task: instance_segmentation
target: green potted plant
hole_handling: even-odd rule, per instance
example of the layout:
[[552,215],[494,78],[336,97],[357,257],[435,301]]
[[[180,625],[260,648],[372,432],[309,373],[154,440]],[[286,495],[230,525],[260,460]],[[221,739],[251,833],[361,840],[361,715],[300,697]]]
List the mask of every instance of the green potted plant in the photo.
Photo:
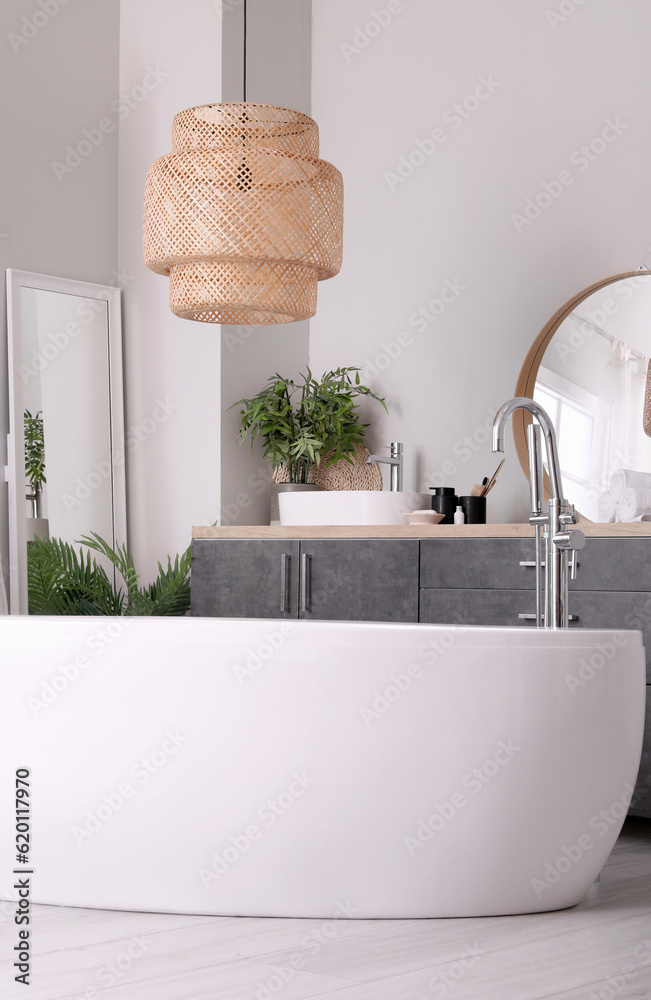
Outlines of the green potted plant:
[[[351,465],[359,461],[359,450],[363,445],[367,424],[363,423],[356,402],[363,396],[378,400],[386,410],[385,400],[360,382],[359,369],[352,366],[327,371],[320,380],[313,377],[310,367],[295,380],[284,378],[277,373],[268,379],[263,389],[252,398],[239,400],[241,421],[240,440],[262,438],[263,455],[271,461],[278,488],[293,489],[317,489],[321,462],[330,467],[343,460]],[[272,492],[272,524],[275,520],[275,499]]]
[[263,389],[252,398],[240,400],[232,406],[241,405],[241,439],[261,437],[263,441],[263,454],[276,467],[283,464],[288,471],[288,481],[293,484],[309,484],[311,467],[319,465],[322,457],[327,454],[327,464],[334,464],[342,458],[352,464],[355,444],[363,445],[367,424],[363,423],[356,402],[359,395],[377,399],[386,409],[385,400],[360,382],[358,368],[350,366],[329,371],[319,380],[315,379],[308,366],[306,374],[301,373],[298,381],[281,377],[278,373],[268,379]]

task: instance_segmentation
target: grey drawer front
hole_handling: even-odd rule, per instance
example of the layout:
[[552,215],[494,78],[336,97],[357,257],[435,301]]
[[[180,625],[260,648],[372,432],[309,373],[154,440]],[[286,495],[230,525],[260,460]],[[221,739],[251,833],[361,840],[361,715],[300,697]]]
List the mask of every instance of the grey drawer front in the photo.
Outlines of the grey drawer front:
[[577,553],[578,565],[577,580],[569,582],[571,589],[585,591],[589,590],[614,591],[651,591],[651,538],[587,538],[585,548]]
[[519,566],[520,561],[533,561],[535,553],[535,543],[533,539],[476,538],[472,539],[425,539],[421,540],[420,575],[421,587],[432,588],[511,589],[533,590],[535,585],[535,569]]
[[[518,565],[523,561],[531,562],[534,558],[534,540],[530,539],[424,539],[421,543],[421,587],[465,588],[472,589],[534,589],[535,569]],[[584,549],[577,553],[578,568],[577,579],[570,582],[570,589],[585,591],[651,591],[651,538],[588,538]]]
[[651,686],[647,686],[646,713],[645,731],[641,762],[634,794],[631,804],[631,809],[643,812],[651,818]]
[[535,613],[534,595],[525,593],[519,590],[467,590],[431,588],[420,590],[420,621],[425,623],[512,626],[531,626],[532,622],[518,619],[518,613]]
[[326,620],[418,622],[418,540],[300,540],[301,572],[305,571],[305,557],[309,558],[309,608],[304,610],[299,607],[299,617]]
[[[191,613],[196,616],[268,618],[296,618],[298,613],[299,542],[292,540],[251,540],[245,539],[227,540],[195,539],[192,544]],[[281,612],[281,579],[283,554],[290,559],[287,565],[287,611]]]

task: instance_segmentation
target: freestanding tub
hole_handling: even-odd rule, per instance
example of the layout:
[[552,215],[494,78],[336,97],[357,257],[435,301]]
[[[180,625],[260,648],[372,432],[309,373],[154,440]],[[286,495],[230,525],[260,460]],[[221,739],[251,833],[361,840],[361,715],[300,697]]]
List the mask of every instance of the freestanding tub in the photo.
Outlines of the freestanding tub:
[[6,617],[0,620],[0,657],[2,661],[0,844],[3,896],[12,898],[17,862],[13,789],[16,769],[30,770],[32,901],[66,905],[227,915],[414,918],[514,914],[568,907],[580,901],[608,857],[625,817],[639,766],[643,726],[645,670],[641,633],[259,620]]

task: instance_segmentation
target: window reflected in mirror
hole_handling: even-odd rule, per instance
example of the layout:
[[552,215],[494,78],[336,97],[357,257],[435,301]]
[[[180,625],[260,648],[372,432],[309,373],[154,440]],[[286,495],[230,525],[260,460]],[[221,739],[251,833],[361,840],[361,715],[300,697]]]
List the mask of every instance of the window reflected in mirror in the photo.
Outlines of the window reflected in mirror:
[[[651,519],[651,439],[644,432],[644,403],[647,369],[651,352],[651,275],[641,274],[613,282],[580,302],[556,330],[548,344],[537,374],[533,397],[547,410],[556,428],[563,481],[568,500],[590,520],[601,521]],[[636,490],[636,495],[627,494],[623,503],[622,494],[627,488]]]

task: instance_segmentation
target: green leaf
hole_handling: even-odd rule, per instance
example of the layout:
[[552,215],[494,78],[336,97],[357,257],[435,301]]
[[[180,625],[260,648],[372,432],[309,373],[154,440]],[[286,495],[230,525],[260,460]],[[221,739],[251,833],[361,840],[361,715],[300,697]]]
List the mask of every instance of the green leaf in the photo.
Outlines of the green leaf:
[[139,577],[135,569],[131,552],[123,544],[115,550],[95,532],[81,540],[81,544],[103,555],[114,565],[123,578],[127,591],[116,589],[103,568],[91,555],[90,551],[77,553],[69,544],[57,538],[37,539],[27,547],[29,609],[32,614],[104,615],[184,615],[190,610],[190,585],[191,547],[173,561],[168,555],[166,569],[158,563],[159,576],[145,588],[138,586]]
[[354,444],[363,444],[365,427],[356,405],[356,398],[360,396],[375,399],[387,410],[385,400],[360,382],[359,368],[355,366],[341,367],[325,372],[320,381],[314,378],[308,365],[305,374],[301,373],[298,381],[283,378],[277,373],[268,379],[262,390],[251,399],[240,400],[231,406],[241,406],[240,442],[250,435],[252,447],[256,438],[261,438],[263,455],[275,465],[286,464],[292,482],[307,481],[310,463],[319,464],[322,453],[334,451],[339,457],[347,457],[350,462]]

